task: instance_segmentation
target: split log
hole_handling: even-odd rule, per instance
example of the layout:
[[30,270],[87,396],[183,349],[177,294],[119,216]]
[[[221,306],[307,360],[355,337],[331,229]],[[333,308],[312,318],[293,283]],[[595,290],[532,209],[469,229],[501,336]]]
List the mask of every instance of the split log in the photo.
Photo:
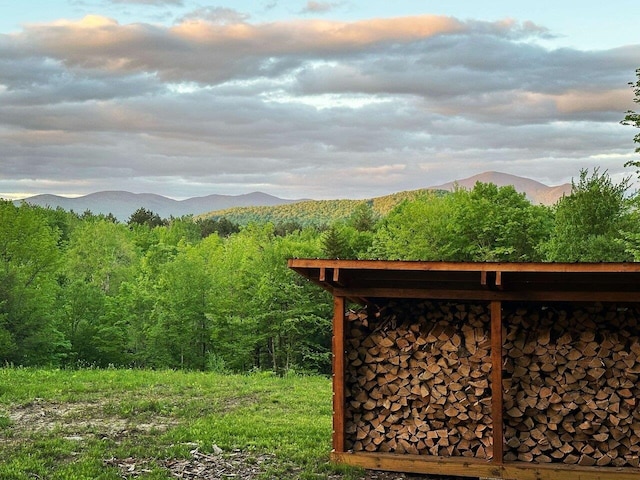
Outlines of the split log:
[[410,302],[393,302],[379,311],[363,317],[361,312],[348,314],[349,328],[346,383],[347,401],[346,418],[347,448],[354,450],[484,458],[492,456],[492,440],[490,390],[489,378],[491,369],[489,328],[490,316],[486,305],[427,302]]
[[640,396],[638,381],[640,370],[640,333],[638,327],[640,312],[636,306],[626,306],[594,304],[585,306],[529,304],[509,310],[503,316],[506,329],[504,352],[505,459],[542,463],[554,462],[584,466],[638,466],[639,443],[630,439],[640,431],[640,411],[635,400]]

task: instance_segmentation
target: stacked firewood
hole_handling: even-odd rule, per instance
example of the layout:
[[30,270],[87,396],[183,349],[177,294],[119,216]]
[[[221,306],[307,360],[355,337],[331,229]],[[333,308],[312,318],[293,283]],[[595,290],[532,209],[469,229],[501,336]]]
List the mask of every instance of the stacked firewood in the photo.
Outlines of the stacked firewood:
[[376,312],[366,310],[348,313],[346,337],[346,422],[345,427],[347,448],[354,451],[383,452],[485,458],[492,457],[491,397],[490,380],[490,317],[487,305],[440,302],[391,302]]
[[640,347],[639,328],[640,312],[637,307],[594,304],[576,306],[559,304],[548,306],[528,304],[522,307],[506,305],[504,313],[504,388],[505,460],[546,463],[553,462],[586,466],[639,466],[640,444],[640,388],[638,381],[640,374]]

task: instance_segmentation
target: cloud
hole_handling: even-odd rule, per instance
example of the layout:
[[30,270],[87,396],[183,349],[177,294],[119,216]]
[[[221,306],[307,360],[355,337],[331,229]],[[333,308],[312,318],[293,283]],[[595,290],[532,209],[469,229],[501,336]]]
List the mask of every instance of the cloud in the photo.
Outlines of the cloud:
[[602,51],[544,48],[538,41],[551,35],[543,26],[508,19],[495,22],[464,21],[451,17],[425,16],[347,21],[297,20],[257,23],[233,9],[201,8],[186,15],[171,26],[142,23],[123,24],[103,16],[89,16],[80,20],[28,25],[16,34],[0,35],[0,189],[51,188],[54,193],[82,193],[115,187],[185,197],[213,193],[240,193],[258,189],[289,197],[363,197],[437,184],[484,170],[532,172],[561,184],[583,168],[602,163],[615,174],[618,160],[633,150],[632,132],[617,124],[626,110],[634,107],[629,86],[640,55],[640,44]]
[[228,8],[218,7],[203,7],[190,12],[186,15],[182,17],[181,22],[206,22],[214,24],[237,24],[246,22],[250,17],[250,15]]
[[183,6],[184,4],[183,0],[107,0],[111,3],[118,4],[131,4],[154,5],[159,6],[170,5]]
[[301,13],[310,13],[312,14],[325,13],[330,11],[341,4],[341,3],[324,2],[312,1],[311,0],[306,3],[305,7],[301,11]]

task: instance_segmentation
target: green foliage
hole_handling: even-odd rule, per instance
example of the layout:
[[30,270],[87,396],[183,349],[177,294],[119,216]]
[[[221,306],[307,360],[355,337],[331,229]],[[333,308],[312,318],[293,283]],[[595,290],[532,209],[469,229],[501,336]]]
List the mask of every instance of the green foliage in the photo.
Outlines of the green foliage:
[[548,260],[572,262],[626,261],[634,258],[629,252],[629,245],[623,241],[638,231],[637,221],[632,221],[631,200],[625,196],[628,186],[628,178],[616,185],[606,171],[601,174],[597,168],[589,177],[587,169],[581,171],[578,183],[573,182],[571,194],[561,199],[556,206],[555,221],[551,238],[543,247]]
[[[368,220],[374,220],[389,213],[393,208],[404,201],[411,201],[422,196],[427,190],[406,191],[367,200],[311,200],[276,206],[240,207],[211,212],[197,217],[201,219],[211,218],[220,220],[225,218],[236,224],[245,225],[252,223],[273,223],[276,227],[293,222],[302,227],[313,227],[320,228],[334,223],[348,220],[351,216],[359,216],[358,210],[363,208],[363,212],[372,217]],[[443,194],[443,192],[432,192],[436,194]]]
[[331,258],[335,259],[340,258],[353,258],[348,248],[347,239],[342,230],[335,224],[324,232],[323,231],[322,240],[323,256],[327,258]]
[[282,374],[289,372],[330,372],[331,296],[287,268],[287,258],[370,258],[416,260],[526,261],[542,260],[592,261],[640,259],[639,197],[625,197],[626,184],[616,185],[597,171],[590,177],[583,171],[572,193],[553,209],[532,205],[512,188],[478,183],[473,189],[445,193],[420,190],[364,201],[304,202],[268,210],[277,223],[257,221],[238,226],[232,217],[194,219],[188,216],[157,224],[154,213],[140,210],[138,220],[126,225],[86,212],[81,216],[61,211],[0,202],[0,361],[24,365],[169,368],[226,372],[269,370]]
[[222,217],[220,218],[198,218],[195,223],[200,228],[200,235],[203,239],[216,232],[220,237],[227,237],[232,234],[240,232],[240,227],[226,218]]
[[377,221],[379,220],[379,215],[372,209],[373,202],[365,202],[367,203],[362,203],[356,206],[352,214],[348,217],[347,224],[353,227],[359,232],[369,232],[375,230]]
[[61,258],[58,247],[60,238],[59,232],[50,226],[49,220],[40,209],[26,205],[16,207],[10,202],[0,201],[0,224],[2,228],[0,239],[0,363],[36,364],[47,361],[56,361],[56,356],[60,349],[64,349],[64,341],[59,332],[55,329],[53,308],[58,287],[55,274]]
[[371,258],[399,260],[449,260],[454,259],[450,244],[450,225],[453,215],[453,204],[451,196],[439,196],[432,193],[427,193],[412,202],[406,201],[398,206],[385,217],[374,236],[369,254]]
[[131,214],[127,222],[128,225],[142,225],[153,228],[153,227],[164,226],[168,224],[168,221],[161,218],[158,214],[151,211],[142,207],[141,207]]
[[534,206],[511,186],[498,187],[493,184],[485,184],[478,182],[471,191],[457,190],[452,197],[453,207],[450,228],[451,237],[449,243],[454,259],[468,261],[535,261],[541,259],[536,247],[547,237],[551,217],[547,208],[540,206]]
[[369,255],[374,258],[413,260],[497,261],[531,261],[539,259],[536,247],[548,234],[551,216],[545,207],[531,205],[522,194],[517,193],[512,187],[498,187],[492,184],[477,183],[472,191],[458,190],[451,195],[443,196],[427,194],[415,201],[401,204],[385,218],[375,235]]
[[[624,125],[629,125],[640,129],[640,113],[630,110],[629,109],[621,123]],[[635,71],[637,79],[636,83],[629,83],[634,92],[634,102],[640,104],[640,67]],[[640,160],[633,160],[626,163],[625,166],[633,166],[640,169]],[[634,136],[633,142],[640,144],[640,132]],[[640,153],[640,146],[637,146],[636,152]]]
[[107,295],[112,295],[117,291],[121,282],[130,276],[137,260],[137,253],[134,246],[132,233],[123,225],[113,223],[107,220],[100,220],[93,222],[84,222],[72,231],[66,256],[66,264],[63,270],[67,278],[94,285]]

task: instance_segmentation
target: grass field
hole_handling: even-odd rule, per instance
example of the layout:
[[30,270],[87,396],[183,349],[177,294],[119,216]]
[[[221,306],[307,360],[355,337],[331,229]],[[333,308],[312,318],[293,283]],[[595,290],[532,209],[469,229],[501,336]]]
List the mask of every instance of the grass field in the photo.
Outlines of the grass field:
[[332,465],[328,460],[331,444],[331,386],[328,378],[317,376],[288,376],[283,378],[268,374],[232,375],[168,371],[113,370],[57,370],[0,368],[0,480],[41,479],[98,479],[241,478],[322,479],[329,478],[352,479],[362,478],[362,471]]

